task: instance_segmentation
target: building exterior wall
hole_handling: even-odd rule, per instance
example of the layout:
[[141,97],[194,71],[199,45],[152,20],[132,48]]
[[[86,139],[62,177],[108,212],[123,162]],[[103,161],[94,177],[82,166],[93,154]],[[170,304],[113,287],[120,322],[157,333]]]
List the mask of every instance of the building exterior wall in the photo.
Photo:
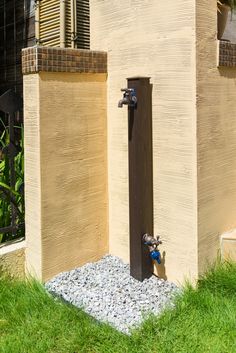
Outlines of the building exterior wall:
[[164,242],[161,248],[165,253],[164,267],[159,269],[163,277],[177,281],[182,281],[184,276],[197,276],[197,199],[196,176],[196,99],[195,0],[176,1],[168,0],[164,2],[153,0],[118,1],[112,0],[97,1],[91,0],[90,4],[91,50],[104,50],[108,52],[108,154],[109,176],[108,180],[109,194],[109,248],[111,253],[129,261],[129,216],[128,163],[127,108],[118,109],[117,104],[121,96],[120,88],[126,87],[126,77],[141,76],[150,77],[153,85],[153,161],[154,183],[154,216],[155,234],[159,233]]
[[59,273],[98,259],[108,252],[107,207],[107,167],[106,126],[106,74],[91,74],[42,72],[24,76],[25,95],[26,165],[25,169],[26,181],[26,237],[27,245],[26,258],[28,270],[42,279],[46,280]]
[[217,16],[216,1],[196,0],[197,67],[197,149],[198,171],[198,244],[199,272],[203,271],[207,262],[213,260],[217,254],[220,246],[219,235],[236,227],[236,117],[235,89],[236,83],[236,69],[232,67],[217,67],[217,42],[216,38],[217,22]]
[[[235,227],[236,195],[236,128],[234,95],[236,80],[236,68],[217,67],[218,56],[216,35],[217,23],[216,0],[211,0],[212,4],[204,0],[167,1],[163,3],[152,0],[119,1],[111,0],[98,1],[91,0],[91,51],[77,51],[38,47],[27,50],[23,56],[25,107],[26,184],[27,268],[41,278],[46,279],[60,272],[99,258],[107,251],[129,261],[128,118],[127,108],[119,109],[117,104],[122,95],[119,89],[127,86],[126,78],[136,76],[151,77],[152,84],[154,212],[154,233],[161,235],[163,263],[155,269],[160,276],[178,282],[187,277],[194,278],[205,269],[206,264],[215,258],[220,247],[219,235]],[[106,73],[106,54],[100,50],[108,52],[108,80]],[[233,66],[231,57],[221,61]],[[107,175],[107,150],[108,154],[108,180]],[[108,243],[108,224],[109,228],[109,248]]]
[[25,205],[26,243],[26,253],[27,267],[30,272],[37,277],[41,279],[42,261],[41,255],[42,251],[42,244],[40,234],[42,228],[41,225],[41,171],[40,148],[40,106],[39,83],[39,75],[37,74],[24,76],[23,85],[24,89],[23,93],[24,97],[24,138],[25,178]]
[[1,271],[8,274],[13,277],[23,278],[25,275],[25,241],[21,241],[19,242],[11,243],[10,245],[8,244],[4,245],[0,247],[0,274],[1,276]]

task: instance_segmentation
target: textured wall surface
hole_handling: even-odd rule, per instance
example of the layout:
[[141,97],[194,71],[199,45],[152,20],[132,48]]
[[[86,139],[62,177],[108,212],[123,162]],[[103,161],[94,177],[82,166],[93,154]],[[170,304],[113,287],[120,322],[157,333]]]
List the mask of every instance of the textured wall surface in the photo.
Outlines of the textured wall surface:
[[41,230],[41,174],[40,151],[40,134],[39,97],[39,76],[35,74],[33,75],[28,75],[23,77],[24,97],[24,141],[25,147],[24,151],[25,155],[25,205],[26,213],[25,217],[26,229],[26,258],[28,270],[36,276],[41,278],[42,262],[41,254],[42,252],[42,246],[40,234]]
[[69,270],[86,262],[97,260],[108,251],[107,228],[107,179],[106,114],[106,74],[47,73],[24,76],[25,91],[26,169],[26,210],[27,218],[26,222],[27,256],[27,266],[41,278],[45,280],[62,271]]
[[177,281],[188,275],[196,276],[197,270],[197,209],[196,192],[196,81],[195,62],[196,58],[195,45],[195,0],[168,0],[164,1],[148,0],[119,0],[107,0],[101,1],[91,0],[91,50],[108,50],[108,154],[109,176],[109,218],[110,252],[128,261],[129,257],[129,212],[128,197],[127,108],[118,109],[117,104],[121,96],[120,88],[126,87],[126,78],[134,76],[149,76],[153,85],[153,152],[154,186],[154,208],[155,232],[162,236],[164,243],[161,248],[165,253],[165,267],[161,269],[162,276]]
[[236,102],[235,98],[236,76],[236,68],[217,68],[216,13],[216,1],[201,0],[196,2],[197,20],[197,109],[198,116],[197,121],[197,145],[198,167],[198,241],[199,271],[203,270],[207,261],[211,261],[215,257],[220,246],[219,235],[227,231],[236,227]]
[[236,233],[235,229],[231,231],[224,233],[221,237],[221,254],[223,259],[236,261]]
[[4,246],[0,248],[0,269],[14,277],[24,277],[25,273],[25,241],[21,241],[20,243],[17,243],[9,245]]
[[[216,1],[198,0],[168,0],[164,2],[153,0],[104,1],[91,0],[91,49],[108,51],[108,74],[107,87],[105,74],[44,73],[24,76],[26,144],[26,170],[27,248],[26,255],[28,268],[38,276],[46,279],[59,272],[98,258],[108,250],[107,223],[107,206],[109,198],[109,252],[129,262],[128,124],[126,107],[119,109],[117,104],[122,95],[119,89],[127,86],[126,78],[134,76],[150,77],[153,88],[153,146],[154,220],[155,234],[160,234],[164,242],[161,249],[164,254],[163,265],[156,270],[162,277],[181,282],[185,276],[192,277],[203,271],[207,262],[214,259],[220,247],[219,235],[236,227],[236,106],[235,102],[236,68],[217,67]],[[108,151],[108,199],[107,194],[107,168],[106,151]]]

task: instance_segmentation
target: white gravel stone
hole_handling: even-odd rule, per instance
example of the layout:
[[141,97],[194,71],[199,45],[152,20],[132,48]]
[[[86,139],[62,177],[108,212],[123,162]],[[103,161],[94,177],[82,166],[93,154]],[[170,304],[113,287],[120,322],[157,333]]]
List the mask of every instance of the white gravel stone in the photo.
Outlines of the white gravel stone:
[[78,307],[83,309],[87,313],[99,321],[108,323],[123,333],[130,334],[132,328],[138,327],[149,314],[159,315],[160,313],[167,304],[173,305],[173,299],[175,294],[179,292],[179,288],[174,284],[154,276],[141,282],[136,280],[130,276],[130,272],[129,265],[123,263],[121,259],[110,255],[106,255],[99,261],[95,263],[89,263],[81,267],[68,272],[61,273],[45,284],[46,289],[52,294],[60,297]]

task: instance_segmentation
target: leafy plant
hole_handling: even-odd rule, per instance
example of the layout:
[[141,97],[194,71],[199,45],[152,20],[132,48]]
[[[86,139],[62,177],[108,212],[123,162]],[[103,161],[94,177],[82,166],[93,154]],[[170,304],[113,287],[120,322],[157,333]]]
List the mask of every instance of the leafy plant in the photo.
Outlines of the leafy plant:
[[231,11],[234,11],[236,7],[236,0],[217,0],[217,4],[220,5],[224,4],[225,5],[229,6],[231,9]]
[[[24,194],[23,190],[24,176],[24,150],[23,146],[24,136],[23,126],[15,126],[15,129],[17,129],[19,138],[17,149],[17,153],[14,159],[15,175],[15,183],[14,188],[11,187],[10,182],[10,177],[9,156],[7,152],[7,148],[10,142],[9,129],[4,123],[0,117],[1,128],[0,145],[0,228],[6,227],[11,225],[12,203],[14,204],[16,213],[16,225],[20,225],[24,223]],[[0,243],[14,238],[11,233],[0,233]],[[24,227],[19,227],[16,232],[15,237],[20,237],[24,235]]]

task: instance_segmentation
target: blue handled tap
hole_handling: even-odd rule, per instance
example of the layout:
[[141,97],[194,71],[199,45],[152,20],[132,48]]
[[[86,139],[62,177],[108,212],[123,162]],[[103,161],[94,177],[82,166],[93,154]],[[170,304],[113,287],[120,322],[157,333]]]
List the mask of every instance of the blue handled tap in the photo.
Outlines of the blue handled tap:
[[154,250],[150,252],[150,255],[153,260],[157,261],[158,264],[161,264],[161,255],[159,251],[160,250]]

